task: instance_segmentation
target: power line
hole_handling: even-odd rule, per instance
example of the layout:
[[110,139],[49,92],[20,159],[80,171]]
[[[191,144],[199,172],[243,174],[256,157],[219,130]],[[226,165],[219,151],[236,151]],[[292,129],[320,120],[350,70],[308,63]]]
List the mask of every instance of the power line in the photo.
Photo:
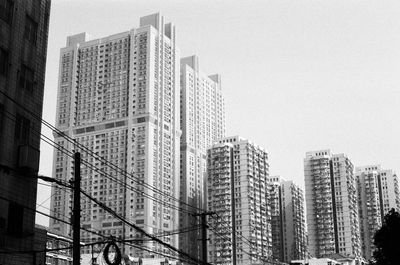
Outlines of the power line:
[[[184,210],[185,209],[180,208],[175,205],[169,204],[165,201],[156,198],[126,183],[111,176],[103,171],[99,168],[84,160],[83,159],[83,164],[84,164],[96,172],[105,177],[109,179],[113,180],[119,184],[124,186],[126,188],[136,192],[137,194],[142,195],[152,200],[172,209],[184,211],[188,214],[192,213]],[[46,136],[34,130],[32,130],[39,134],[39,137],[45,142],[69,156],[73,159],[73,152],[68,150],[62,146],[56,143],[52,140]],[[16,116],[6,110],[7,118],[8,118],[16,122]],[[52,182],[57,182],[57,180],[52,178],[41,176]],[[65,183],[60,185],[66,185]],[[8,117],[12,116],[15,118]]]
[[[39,182],[36,184],[43,186],[49,187],[51,188],[54,187],[50,184],[48,184]],[[52,196],[51,196],[47,198],[46,201],[50,199]],[[43,201],[42,203],[44,203]]]
[[[178,253],[183,256],[185,256],[194,261],[199,262],[196,258],[192,257],[186,253],[177,249],[171,245],[168,244],[157,238],[156,236],[149,234],[139,227],[129,222],[121,217],[110,208],[101,202],[87,194],[85,191],[81,190],[80,192],[90,199],[96,203],[101,207],[109,212],[117,218],[129,225],[133,227],[140,232],[154,241]],[[23,207],[39,213],[69,225],[73,225],[72,224],[63,220],[49,215],[39,211],[26,206]],[[83,230],[101,236],[104,236],[100,234],[86,229],[82,227],[79,228]],[[47,177],[37,176],[37,178],[46,179],[46,181],[54,181],[51,179],[47,179]],[[61,182],[60,183],[56,182],[57,184],[61,184],[65,187],[71,187]],[[2,196],[0,198],[9,201],[12,201]],[[7,167],[5,169],[12,171],[17,171]],[[164,234],[159,237],[169,236],[169,234]],[[194,229],[189,229],[185,232],[191,231]]]
[[[70,225],[72,225],[71,223],[59,218],[50,215],[40,211],[36,209],[34,209],[30,207],[25,205],[20,205],[24,208],[40,214],[45,216],[56,220],[63,223]],[[84,231],[96,234],[100,236],[104,236],[100,234],[82,227],[79,228]],[[10,202],[15,203],[14,201],[9,199],[5,197],[0,195],[0,199]]]
[[45,252],[56,251],[72,249],[72,247],[65,247],[63,248],[50,249],[34,250],[15,250],[5,251],[1,251],[0,254],[19,254],[38,253]]
[[[172,209],[184,212],[191,215],[193,212],[183,209],[176,205],[174,205],[163,200],[157,198],[151,195],[146,193],[143,191],[132,186],[127,184],[127,183],[120,180],[105,172],[100,168],[88,162],[89,161],[82,160],[82,164],[86,165],[89,168],[93,170],[103,176],[109,179],[114,181],[119,184],[132,191],[134,191],[138,194]],[[65,154],[71,158],[73,158],[73,152],[58,144],[52,140],[48,137],[37,131],[33,130],[34,132],[38,133],[39,137],[45,142]],[[7,117],[15,122],[16,116],[6,110]],[[147,184],[143,182],[139,182],[142,184]],[[94,155],[88,155],[92,157]],[[13,117],[8,116],[14,116]]]
[[[194,226],[183,228],[178,229],[174,231],[163,232],[158,234],[152,235],[162,237],[188,232],[189,232],[196,229],[200,227],[199,225],[195,226]],[[57,181],[55,182],[54,179],[40,175],[29,175],[29,177],[31,177],[39,179],[46,181],[55,183],[62,186],[63,187],[65,191],[70,191],[68,190],[73,188],[69,185],[61,181]],[[0,169],[4,169],[8,171],[11,171],[18,172],[18,171],[4,165],[0,164]],[[61,214],[55,211],[54,211],[49,208],[45,207],[46,206],[36,205],[42,207],[52,212]],[[9,175],[17,177],[21,176],[19,175],[14,175],[10,173],[9,174]],[[70,218],[65,215],[62,214],[63,217]],[[84,191],[80,191],[85,194],[87,196]],[[57,187],[61,189],[63,189],[61,187]],[[26,174],[23,175],[26,176]],[[70,224],[72,223],[67,223]]]
[[[183,233],[189,232],[197,229],[201,226],[190,226],[192,227],[181,228],[174,231],[163,232],[158,234],[152,235],[155,236],[163,237],[167,236]],[[39,179],[46,181],[50,181],[54,183],[53,179],[40,175],[29,175],[29,177],[31,177]],[[71,186],[61,181],[60,181],[55,182],[55,183],[64,187],[64,190],[67,191],[72,188]],[[0,164],[0,169],[4,169],[8,171],[11,171],[18,172],[18,170],[15,170],[9,167]],[[40,205],[36,205],[52,212],[60,214],[60,213],[57,212],[47,207]],[[20,177],[20,175],[14,175],[10,173],[8,174],[16,177]],[[63,214],[61,214],[62,216],[67,218],[71,218]],[[66,221],[67,224],[72,225],[71,223],[67,222]],[[81,190],[82,194],[83,193],[85,192]],[[61,189],[63,188],[59,187],[57,187]],[[52,185],[47,185],[50,186]]]
[[[38,119],[44,124],[75,145],[77,144],[87,150],[91,154],[90,156],[94,157],[94,154],[101,159],[99,160],[104,160],[107,164],[111,165],[121,171],[121,169],[104,159],[105,158],[100,157],[86,147],[78,143],[73,139],[64,134],[44,120],[40,118],[36,117]],[[61,151],[65,154],[72,156],[72,152],[59,145],[44,135],[39,132],[41,136],[42,140],[56,148],[56,149]],[[153,200],[159,202],[156,198],[148,196],[152,196],[141,191],[136,189],[131,186],[129,186],[125,183],[122,183],[125,187],[137,192],[137,194],[144,195],[148,198]],[[92,170],[94,166],[96,173],[100,170],[100,174],[104,176],[112,179],[118,183],[118,179],[113,178],[111,177],[100,169],[87,162],[83,164],[87,164]],[[16,102],[6,94],[4,92],[0,91],[10,100],[17,105],[25,110],[25,107]],[[176,208],[175,204],[174,206],[169,205],[170,208],[177,210],[184,211],[189,214],[192,214],[192,212],[189,212],[181,208]],[[139,180],[139,184],[146,185],[151,188],[154,187],[149,186],[145,183]],[[167,206],[165,201],[162,201],[161,204]],[[182,204],[185,204],[192,207],[193,206],[185,203]],[[13,114],[8,112],[10,115],[14,116]],[[178,200],[178,202],[182,203],[183,202]],[[126,174],[128,172],[122,171]],[[173,196],[172,198],[176,200]],[[132,175],[129,176],[133,177]],[[169,194],[166,195],[170,196]]]
[[[174,230],[176,231],[171,231],[167,233],[163,232],[165,233],[154,234],[153,236],[158,237],[162,237],[185,233],[196,230],[201,226],[191,226],[193,227],[188,227],[180,229]],[[146,241],[142,239],[133,238],[131,239],[122,239],[120,240],[124,240],[127,242],[142,241]],[[54,211],[47,207],[41,206],[41,207],[45,208],[45,209],[55,213],[59,213],[55,211]],[[101,234],[99,230],[95,230],[99,233],[96,235],[100,235]],[[64,217],[70,218],[65,215],[61,214]],[[104,237],[109,238],[108,236],[102,235]],[[72,223],[67,223],[70,225],[72,225]],[[152,241],[151,238],[150,241]],[[92,229],[94,229],[93,227]],[[87,232],[89,232],[88,230]]]
[[[145,193],[139,190],[139,191],[133,187],[128,185],[125,183],[121,183],[121,180],[114,178],[108,174],[107,174],[99,168],[91,164],[84,160],[83,159],[83,164],[87,165],[88,166],[105,177],[115,181],[120,184],[121,184],[126,187],[124,188],[129,188],[134,191],[141,195],[144,195]],[[68,150],[62,146],[56,143],[52,140],[46,136],[42,134],[40,134],[40,136],[44,141],[52,146],[58,150],[71,157],[72,159],[73,155],[72,157],[73,152]],[[43,176],[38,176],[38,178],[47,181],[54,182],[58,184],[66,187],[71,188],[71,186],[60,181],[55,179]],[[148,197],[152,195],[145,194],[147,195],[146,197],[153,200],[157,200],[156,202],[158,202],[157,198],[152,197]],[[223,218],[218,215],[216,216],[221,219],[225,224],[227,222],[226,221],[222,219]],[[170,208],[177,210],[183,210],[180,208],[172,208],[170,204]],[[250,241],[246,238],[242,236],[241,237],[245,239],[246,239],[246,241],[250,243]],[[164,200],[162,205],[166,206]],[[185,211],[187,213],[192,214],[191,212]],[[12,114],[8,112],[10,116]],[[163,236],[167,236],[169,235],[165,235]],[[91,232],[93,231],[88,230]]]
[[[129,246],[140,248],[141,248],[146,251],[152,252],[166,257],[181,260],[181,259],[164,253],[158,252],[135,245],[128,244],[128,242],[132,242],[136,239],[116,239],[112,237],[108,237],[105,235],[80,227],[80,229],[90,233],[92,233],[104,238],[110,241],[120,242]],[[65,249],[70,249],[73,247],[65,247],[67,248],[53,249],[39,250],[17,251],[10,251],[4,252],[4,254],[8,254],[12,254],[12,252],[16,254],[21,253],[32,253],[36,252],[36,253],[40,252],[53,251]],[[66,221],[50,215],[24,205],[22,205],[24,208],[40,214],[59,221],[69,225],[72,226],[72,223]],[[81,247],[85,247],[98,244],[105,243],[101,241],[101,242],[97,242],[85,243],[81,245]],[[0,195],[0,199],[10,202],[14,202],[13,201]],[[190,262],[194,264],[198,264],[197,262],[185,260],[184,261]],[[1,251],[0,254],[3,254]]]
[[[211,217],[212,218],[214,219],[219,223],[223,222],[222,223],[226,224],[227,227],[228,225],[228,229],[230,229],[229,226],[230,225],[226,220],[217,213],[213,213],[218,217],[216,219],[212,214]],[[237,237],[238,235],[241,239],[245,239],[245,241],[249,244],[251,244],[251,241],[247,238],[242,235],[241,236],[237,230],[236,235]]]
[[[46,136],[42,135],[43,137],[41,137],[45,142],[51,145],[58,150],[59,150],[65,154],[66,154],[72,158],[72,151],[70,151],[56,143],[50,139]],[[91,168],[93,169],[93,167],[95,171],[108,178],[114,180],[118,183],[120,183],[122,182],[121,181],[112,177],[111,177],[100,169],[101,168],[96,167],[89,163],[85,161],[82,162],[84,162],[83,164],[87,165]],[[125,183],[122,183],[125,187],[133,189],[135,191],[137,191],[138,190],[132,187],[133,186],[129,186]],[[142,194],[145,192],[139,191],[136,193]],[[220,219],[222,219],[226,224],[226,221],[221,218],[221,217],[217,215]],[[242,238],[244,238],[249,242],[250,242],[248,239],[242,236]],[[54,181],[54,179],[51,179],[51,181]],[[67,184],[63,183],[64,186]],[[176,209],[179,210],[180,210],[180,208]],[[147,197],[150,199],[153,199],[151,198]],[[165,235],[163,236],[167,236],[169,235]],[[43,139],[44,136],[45,139]],[[100,171],[100,172],[97,171],[101,170]]]
[[[15,177],[29,177],[33,178],[40,179],[60,185],[65,189],[68,188],[66,187],[71,188],[70,186],[60,181],[55,182],[54,179],[40,175],[28,174],[23,173],[18,175],[13,174],[10,172],[13,172],[22,173],[17,170],[11,168],[7,166],[0,164],[0,169],[4,171],[9,175]],[[66,224],[72,226],[72,223],[69,222],[51,215],[47,214],[36,209],[31,208],[25,205],[21,205],[27,209],[38,213],[45,216]],[[82,227],[79,228],[87,232],[102,236],[100,233],[92,231]],[[0,195],[0,199],[2,199],[11,202],[15,202],[11,200]],[[54,211],[46,207],[42,206],[40,206],[51,211],[52,212],[56,213],[58,212]],[[58,213],[64,217],[68,218],[69,219],[70,218],[62,214]],[[59,187],[57,187],[61,189],[63,188]]]
[[[221,238],[222,238],[229,241],[232,244],[232,239],[229,237],[222,234],[217,231],[217,228],[210,225],[209,226],[210,230],[215,234]],[[251,257],[255,257],[259,259],[264,262],[268,262],[270,260],[266,259],[263,259],[260,255],[256,254],[250,253],[246,251],[241,247],[237,247],[243,252]],[[250,244],[246,244],[250,247],[250,252],[252,247]],[[234,246],[232,245],[232,247],[236,247],[238,246]]]
[[[78,146],[81,150],[85,150],[88,155],[100,161],[104,161],[104,164],[110,167],[118,173],[123,173],[124,176],[137,183],[144,186],[152,191],[157,193],[161,192],[162,195],[172,198],[173,200],[190,207],[200,212],[204,212],[204,210],[197,207],[189,204],[178,199],[162,190],[161,190],[136,178],[130,173],[120,168],[116,165],[104,158],[98,155],[87,147],[65,134],[55,127],[40,117],[36,116],[35,114],[31,113],[32,116],[37,119],[43,124],[62,137],[71,143],[75,146]],[[86,163],[84,163],[92,169],[95,168],[95,171],[101,174],[106,177],[110,178],[117,182],[121,182],[119,180],[111,177],[100,169],[94,166],[86,161]],[[47,137],[47,136],[40,134],[47,139],[45,140],[41,137],[45,142],[60,150],[60,145],[59,145]],[[26,108],[17,102],[2,91],[0,91],[2,94],[15,104],[26,111],[29,112]],[[145,194],[143,191],[138,190],[131,186],[128,186],[126,183],[122,183],[126,188],[130,187],[134,191],[141,195]],[[175,205],[169,204],[169,207],[173,209],[183,211],[190,214],[194,213],[183,209],[178,207],[177,209]],[[165,206],[167,206],[165,201],[159,202],[157,198],[154,197],[150,198],[152,195],[146,194],[146,197],[160,203]],[[240,237],[243,238],[250,243],[249,239],[242,236]],[[70,153],[73,151],[66,150]],[[66,149],[62,145],[61,148]],[[227,222],[220,217],[224,222]],[[50,140],[53,144],[49,143]],[[61,150],[65,155],[65,150],[64,152]],[[53,145],[56,144],[57,147]],[[14,114],[8,113],[12,115]],[[67,155],[72,156],[68,154],[68,152]]]
[[[136,194],[141,195],[162,205],[166,207],[168,207],[175,210],[182,211],[188,214],[192,214],[192,212],[190,212],[177,206],[157,198],[149,194],[122,181],[105,172],[100,168],[92,164],[87,161],[82,159],[82,164],[88,168],[93,170],[95,172],[108,179],[112,180],[126,188],[127,189],[136,192]],[[72,153],[71,151],[67,150],[63,147],[54,142],[50,143],[46,140],[46,142],[50,144],[55,148],[54,144],[61,148],[62,149],[58,149],[65,154],[66,154],[72,158]],[[67,152],[71,153],[71,154],[65,153]]]
[[98,155],[87,147],[78,142],[74,139],[70,137],[51,124],[40,117],[31,112],[24,106],[17,102],[12,98],[2,91],[0,91],[6,98],[13,102],[13,103],[27,112],[28,112],[35,118],[58,135],[62,137],[74,145],[79,147],[84,150],[88,153],[90,153],[92,157],[95,157],[101,161],[104,161],[105,164],[109,165],[117,172],[124,174],[124,176],[129,176],[131,180],[135,181],[137,184],[145,186],[152,191],[169,197],[178,202],[189,207],[193,208],[197,211],[203,212],[204,210],[180,200],[162,190],[147,183],[142,182],[140,179],[136,178],[130,173],[114,164],[106,159]]
[[[55,214],[60,215],[65,218],[68,219],[72,218],[71,217],[63,214],[54,210],[51,210],[50,208],[43,206],[39,206]],[[98,230],[92,227],[90,228],[96,231],[90,231],[90,230],[88,231],[82,228],[80,228],[86,232],[89,232],[93,234],[95,233],[97,235],[101,235],[101,231]],[[67,222],[68,225],[72,226],[72,223]],[[38,205],[37,206],[38,208]]]
[[[110,213],[115,217],[128,225],[132,227],[146,236],[152,239],[156,242],[180,254],[181,255],[186,257],[196,262],[200,262],[199,260],[167,243],[166,243],[150,234],[149,234],[141,228],[134,224],[128,221],[121,217],[115,212],[110,208],[101,202],[94,198],[90,196],[90,195],[83,191],[81,191],[85,196],[96,203],[101,207]],[[208,264],[210,263],[205,263]]]
[[183,261],[193,264],[197,265],[198,263],[191,260],[185,259],[179,256],[174,256],[157,251],[152,250],[136,244],[134,244],[128,243],[123,241],[125,240],[116,240],[115,242],[121,243],[127,246],[133,247],[135,248],[159,255],[176,260]]

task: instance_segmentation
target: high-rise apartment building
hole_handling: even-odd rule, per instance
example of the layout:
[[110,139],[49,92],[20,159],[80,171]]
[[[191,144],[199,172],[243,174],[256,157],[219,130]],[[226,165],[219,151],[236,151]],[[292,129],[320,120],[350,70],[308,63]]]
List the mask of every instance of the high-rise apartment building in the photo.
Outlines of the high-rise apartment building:
[[[225,120],[224,99],[222,95],[220,76],[216,75],[205,76],[200,70],[198,57],[194,56],[181,58],[181,99],[180,103],[181,115],[181,128],[182,134],[180,152],[180,192],[181,208],[196,213],[196,209],[204,209],[204,186],[206,170],[206,160],[207,148],[211,146],[214,141],[223,137],[225,129]],[[200,246],[201,242],[196,231],[179,234],[179,243],[181,250],[195,257],[200,257]],[[197,224],[196,218],[184,212],[180,212],[179,224],[181,229],[190,228]]]
[[362,247],[362,252],[364,257],[369,260],[372,256],[374,249],[374,244],[373,244],[375,232],[382,226],[384,216],[393,208],[397,211],[400,211],[400,203],[398,179],[395,173],[391,170],[383,170],[380,165],[369,165],[367,166],[357,167],[355,176],[357,181],[358,199],[359,208],[360,228]]
[[[157,14],[140,18],[140,27],[124,32],[94,40],[87,40],[84,33],[68,37],[66,47],[61,48],[56,127],[64,134],[55,134],[55,141],[67,151],[82,151],[82,189],[98,200],[102,202],[130,222],[134,223],[150,234],[169,234],[162,237],[162,241],[178,247],[178,235],[169,232],[178,229],[178,213],[174,208],[178,207],[179,189],[179,142],[181,134],[179,120],[179,55],[175,43],[175,27],[170,23],[166,24],[163,17]],[[97,231],[108,236],[142,239],[142,234],[135,231],[86,198],[82,198],[81,204],[82,212],[81,222],[83,227]],[[53,215],[59,218],[69,218],[71,210],[71,195],[63,189],[53,188],[51,207]],[[73,160],[61,149],[56,149],[54,155],[53,174],[56,179],[69,181]],[[50,228],[67,236],[70,232],[70,227],[55,220],[51,220]],[[140,250],[125,246],[124,252],[133,256],[153,257]],[[157,251],[165,251],[160,245],[147,241],[142,241],[142,247]],[[81,232],[81,241],[97,240],[102,238],[87,232]],[[77,146],[66,140],[65,135],[76,140]],[[85,146],[89,151],[79,146]]]
[[330,254],[337,253],[350,257],[361,258],[361,247],[359,226],[358,207],[353,164],[347,156],[343,154],[332,154],[330,150],[321,150],[319,151],[307,152],[304,161],[305,187],[306,196],[307,218],[310,254],[315,257],[324,257]]
[[208,257],[210,264],[253,264],[267,260],[271,260],[272,256],[271,217],[271,210],[268,204],[268,178],[269,174],[268,153],[262,148],[242,138],[236,136],[221,139],[207,150],[207,211],[215,212],[215,216],[208,219],[209,228],[208,233]]
[[268,179],[269,183],[268,184],[269,191],[268,199],[268,203],[271,208],[271,224],[272,246],[272,259],[276,261],[284,261],[283,238],[283,233],[282,208],[282,201],[281,196],[282,198],[280,182],[280,177],[276,176],[270,176]]
[[304,202],[304,191],[292,181],[288,181],[278,176],[272,176],[268,178],[270,189],[269,201],[271,206],[271,215],[273,254],[273,259],[283,262],[289,263],[293,260],[301,260],[307,258],[307,245]]
[[43,102],[50,7],[50,0],[2,0],[0,4],[0,264],[39,264],[39,256],[27,251],[45,246],[37,244],[41,234],[40,229],[35,229],[35,217],[37,186],[37,176],[39,164],[41,121]]

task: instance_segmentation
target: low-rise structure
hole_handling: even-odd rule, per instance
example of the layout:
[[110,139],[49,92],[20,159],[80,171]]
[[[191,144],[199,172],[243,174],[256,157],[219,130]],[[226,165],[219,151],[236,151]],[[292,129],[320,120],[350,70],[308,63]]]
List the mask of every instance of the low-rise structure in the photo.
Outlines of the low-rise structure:
[[341,263],[333,259],[327,258],[309,258],[311,259],[301,260],[294,260],[290,262],[290,265],[342,265]]
[[350,258],[346,256],[336,253],[334,254],[328,255],[327,257],[323,258],[313,258],[301,260],[294,260],[289,264],[292,265],[363,265],[367,264],[365,260],[361,258]]
[[47,231],[46,247],[48,250],[46,253],[46,265],[72,265],[72,251],[73,241],[71,238],[63,236],[57,233]]

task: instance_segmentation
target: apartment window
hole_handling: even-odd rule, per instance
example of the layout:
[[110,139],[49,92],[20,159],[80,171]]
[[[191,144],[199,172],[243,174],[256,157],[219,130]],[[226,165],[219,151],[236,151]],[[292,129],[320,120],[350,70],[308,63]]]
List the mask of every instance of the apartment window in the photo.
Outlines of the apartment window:
[[25,21],[25,25],[24,38],[31,42],[32,44],[36,44],[37,35],[38,27],[38,23],[34,21],[31,17],[27,15]]
[[11,24],[13,7],[13,2],[10,0],[0,0],[0,19],[4,20],[6,23]]
[[22,65],[21,70],[19,82],[20,82],[20,87],[25,89],[29,91],[33,91],[34,83],[34,71],[30,68],[25,65]]
[[15,139],[21,142],[22,143],[28,143],[29,139],[30,127],[30,120],[26,118],[19,114],[17,114],[17,116],[15,126]]
[[0,49],[0,75],[4,75],[4,77],[7,73],[9,60],[9,53],[5,50],[1,48]]

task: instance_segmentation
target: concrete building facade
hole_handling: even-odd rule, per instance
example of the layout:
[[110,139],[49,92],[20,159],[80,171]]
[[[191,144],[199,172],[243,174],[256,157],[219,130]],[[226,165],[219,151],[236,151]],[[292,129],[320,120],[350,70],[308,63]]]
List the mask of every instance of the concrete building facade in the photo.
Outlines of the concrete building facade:
[[311,255],[318,258],[337,253],[345,256],[357,258],[361,257],[361,244],[359,226],[358,208],[355,177],[353,164],[347,156],[343,154],[334,154],[329,150],[321,150],[317,151],[307,152],[304,161],[305,189],[306,195],[307,219],[309,242],[309,249]]
[[355,176],[357,181],[360,226],[360,230],[362,245],[362,252],[364,257],[368,260],[372,257],[373,251],[375,250],[373,242],[375,233],[382,225],[384,216],[393,208],[398,212],[400,209],[400,203],[398,179],[395,173],[391,170],[383,170],[380,165],[369,165],[367,166],[357,167]]
[[284,242],[283,235],[283,228],[284,224],[282,218],[283,220],[282,209],[282,194],[280,182],[281,178],[278,176],[270,176],[268,179],[269,197],[268,195],[269,200],[268,202],[271,208],[271,224],[272,246],[272,254],[273,260],[278,261],[284,261],[284,250],[283,246]]
[[43,238],[41,229],[35,229],[35,217],[37,186],[37,176],[39,165],[41,121],[43,102],[50,8],[50,0],[5,0],[0,2],[0,253],[0,264],[32,264],[36,262],[42,262],[40,258],[30,251],[45,248],[41,243]]
[[[159,13],[140,18],[140,26],[129,31],[94,40],[87,40],[85,33],[67,37],[67,46],[61,49],[56,126],[64,134],[55,134],[55,142],[69,152],[82,151],[82,189],[98,200],[104,203],[118,214],[130,222],[134,223],[150,234],[168,233],[178,229],[178,212],[173,209],[179,206],[175,198],[179,198],[179,143],[180,138],[179,103],[179,53],[175,43],[175,28],[172,23],[164,23],[164,19]],[[96,230],[107,236],[142,239],[142,234],[135,231],[86,198],[82,198],[82,225],[86,228]],[[72,197],[62,189],[53,188],[51,207],[53,215],[61,219],[70,217]],[[56,179],[69,181],[73,160],[59,148],[54,154],[53,174]],[[70,227],[53,219],[50,223],[51,229],[65,235],[71,235]],[[137,249],[122,246],[123,252],[132,256],[150,258],[154,256]],[[164,247],[145,240],[141,245],[152,250],[170,253]],[[172,233],[161,238],[164,241],[178,248],[178,235]],[[85,242],[102,238],[87,232],[81,232],[81,240]],[[66,139],[65,134],[80,144],[75,146]]]
[[47,251],[42,251],[36,254],[41,257],[41,261],[35,264],[52,265],[72,265],[72,252],[73,242],[72,238],[68,238],[58,234],[54,233],[48,231],[48,227],[42,226],[35,223],[35,229],[40,232],[40,247],[35,248],[38,250],[45,250]]
[[[65,248],[73,247],[73,241],[71,238],[47,231],[46,247],[48,250],[46,253],[46,265],[72,265],[73,260],[72,255],[72,249],[62,249]],[[53,249],[60,249],[58,250],[51,250]]]
[[273,251],[273,258],[276,260],[287,263],[293,260],[305,259],[307,256],[307,244],[304,202],[304,191],[292,181],[288,181],[278,176],[269,177],[270,194],[271,216]]
[[[225,120],[224,99],[222,95],[220,75],[214,75],[206,76],[200,70],[198,57],[192,56],[181,59],[181,126],[182,133],[180,151],[180,164],[181,168],[180,173],[180,194],[181,208],[195,213],[200,209],[205,209],[204,202],[204,198],[206,167],[206,160],[207,148],[211,146],[214,141],[223,137],[225,129]],[[201,257],[200,253],[201,249],[198,231],[193,231],[180,234],[179,238],[181,249],[185,252],[195,257]],[[179,218],[180,229],[186,229],[198,225],[198,219],[184,212],[180,212],[180,220]]]
[[269,173],[268,154],[266,150],[245,139],[236,136],[221,139],[208,150],[207,157],[207,210],[215,213],[217,217],[209,218],[208,222],[210,226],[208,233],[208,254],[209,262],[215,264],[256,264],[272,259],[271,209],[268,203],[268,179]]

